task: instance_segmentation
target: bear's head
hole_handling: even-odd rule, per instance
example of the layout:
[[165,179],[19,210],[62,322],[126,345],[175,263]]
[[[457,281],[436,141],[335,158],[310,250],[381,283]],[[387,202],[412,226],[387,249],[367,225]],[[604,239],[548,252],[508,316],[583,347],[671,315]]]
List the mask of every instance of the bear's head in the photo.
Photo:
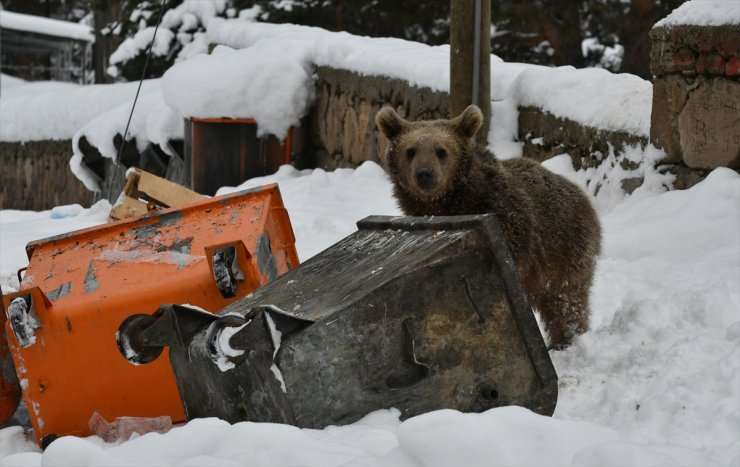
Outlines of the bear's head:
[[376,124],[381,131],[390,141],[387,156],[387,163],[391,178],[397,187],[413,198],[429,202],[442,198],[453,188],[453,184],[464,180],[475,152],[476,145],[473,138],[483,122],[483,115],[478,107],[470,105],[458,116],[449,120],[441,120],[410,122],[404,119],[390,107],[381,108],[376,117]]

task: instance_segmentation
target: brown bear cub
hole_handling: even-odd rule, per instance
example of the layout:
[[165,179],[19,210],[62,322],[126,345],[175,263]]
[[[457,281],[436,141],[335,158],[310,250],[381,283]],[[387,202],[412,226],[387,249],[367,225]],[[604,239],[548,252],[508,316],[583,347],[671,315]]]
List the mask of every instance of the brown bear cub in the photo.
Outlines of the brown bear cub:
[[473,138],[483,122],[481,110],[471,105],[459,116],[450,120],[408,122],[389,107],[382,108],[376,117],[376,124],[390,141],[386,161],[389,174],[394,185],[394,194],[406,215],[421,216],[496,213],[529,301],[539,311],[549,335],[551,348],[561,349],[570,345],[574,337],[588,330],[589,312],[589,293],[600,248],[601,229],[597,215],[582,190],[564,178],[549,171],[530,159],[521,158],[499,161],[490,152],[476,145]]

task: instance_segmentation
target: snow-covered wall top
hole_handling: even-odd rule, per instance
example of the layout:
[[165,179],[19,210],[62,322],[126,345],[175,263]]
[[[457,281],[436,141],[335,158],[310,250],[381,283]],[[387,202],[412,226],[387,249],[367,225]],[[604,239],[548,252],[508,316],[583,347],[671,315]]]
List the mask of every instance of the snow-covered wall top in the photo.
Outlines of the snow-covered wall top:
[[[163,90],[165,102],[184,116],[211,117],[249,117],[257,119],[261,131],[283,136],[290,125],[296,124],[307,108],[311,95],[310,89],[305,90],[312,65],[347,70],[363,75],[385,76],[403,80],[414,86],[449,92],[449,46],[431,46],[399,39],[361,37],[309,27],[284,24],[254,23],[235,20],[214,19],[208,25],[208,35],[211,42],[224,45],[239,51],[222,48],[208,58],[203,56],[176,65],[165,74]],[[553,68],[529,65],[504,63],[499,57],[492,56],[491,77],[493,100],[514,99],[520,105],[535,106],[558,116],[600,129],[631,132],[641,136],[648,136],[652,93],[651,83],[631,75],[616,75],[600,69],[577,70],[571,67]]]
[[740,1],[736,0],[691,0],[682,4],[666,17],[656,23],[654,27],[666,27],[682,25],[711,26],[717,26],[735,24],[740,24]]
[[421,43],[392,38],[372,38],[353,35],[343,32],[332,32],[319,28],[286,24],[258,23],[215,18],[208,23],[207,35],[210,42],[239,49],[257,46],[266,41],[282,43],[286,48],[298,47],[313,64],[354,71],[364,75],[376,75],[405,80],[414,86],[428,87],[436,91],[447,91],[449,87],[449,45],[429,46]]
[[91,42],[95,41],[94,33],[91,27],[81,24],[37,16],[17,13],[0,10],[0,28],[5,28],[18,31],[22,31]]
[[[182,117],[243,117],[256,119],[259,131],[281,137],[307,113],[314,96],[314,66],[324,66],[360,74],[400,79],[414,86],[447,93],[449,89],[449,46],[431,46],[399,39],[361,37],[309,27],[214,19],[208,23],[209,42],[226,44],[216,48],[211,55],[202,54],[178,63],[168,70],[162,79],[145,81],[129,134],[141,148],[150,143],[158,144],[166,153],[169,139],[182,138]],[[491,92],[493,101],[506,101],[513,107],[531,106],[597,129],[628,132],[640,136],[649,136],[652,84],[633,75],[611,73],[601,69],[556,68],[504,62],[496,56],[491,56]],[[62,83],[38,82],[11,86],[3,90],[0,117],[0,141],[21,141],[74,138],[72,166],[74,172],[91,189],[98,188],[94,176],[81,165],[82,156],[78,143],[83,135],[105,157],[115,158],[114,136],[123,132],[138,83],[84,86]]]
[[[25,141],[70,139],[84,126],[96,117],[123,103],[128,103],[129,107],[136,93],[138,82],[109,85],[89,85],[85,86],[69,83],[43,81],[20,84],[3,90],[0,102],[2,109],[0,113],[0,141]],[[154,84],[150,79],[143,83],[142,92],[147,93]]]

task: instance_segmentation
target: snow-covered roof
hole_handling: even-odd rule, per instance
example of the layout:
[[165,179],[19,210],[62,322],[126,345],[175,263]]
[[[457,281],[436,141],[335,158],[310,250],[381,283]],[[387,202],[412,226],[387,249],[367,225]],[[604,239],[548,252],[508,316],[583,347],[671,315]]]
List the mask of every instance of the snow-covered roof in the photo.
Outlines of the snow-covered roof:
[[12,30],[29,32],[90,42],[94,42],[95,38],[93,30],[91,27],[81,24],[38,16],[17,13],[0,10],[0,28],[6,28]]
[[740,0],[691,0],[682,4],[666,17],[656,23],[654,27],[667,27],[681,25],[714,26],[729,25],[731,24],[740,25]]

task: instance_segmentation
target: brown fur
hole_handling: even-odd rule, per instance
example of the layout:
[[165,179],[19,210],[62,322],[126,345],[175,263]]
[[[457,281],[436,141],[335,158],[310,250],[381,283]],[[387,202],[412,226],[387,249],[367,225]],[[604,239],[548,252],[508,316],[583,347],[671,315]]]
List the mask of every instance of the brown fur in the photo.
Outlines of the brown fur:
[[550,348],[563,348],[570,345],[574,336],[588,330],[589,306],[589,292],[600,247],[601,230],[598,218],[586,195],[575,185],[564,178],[549,171],[530,159],[497,160],[492,154],[476,145],[472,139],[482,123],[482,114],[476,106],[470,106],[459,116],[451,120],[408,122],[389,107],[382,108],[376,118],[377,125],[390,141],[386,162],[394,187],[394,193],[405,213],[414,216],[495,213],[500,223],[528,299],[539,311],[550,337]]

